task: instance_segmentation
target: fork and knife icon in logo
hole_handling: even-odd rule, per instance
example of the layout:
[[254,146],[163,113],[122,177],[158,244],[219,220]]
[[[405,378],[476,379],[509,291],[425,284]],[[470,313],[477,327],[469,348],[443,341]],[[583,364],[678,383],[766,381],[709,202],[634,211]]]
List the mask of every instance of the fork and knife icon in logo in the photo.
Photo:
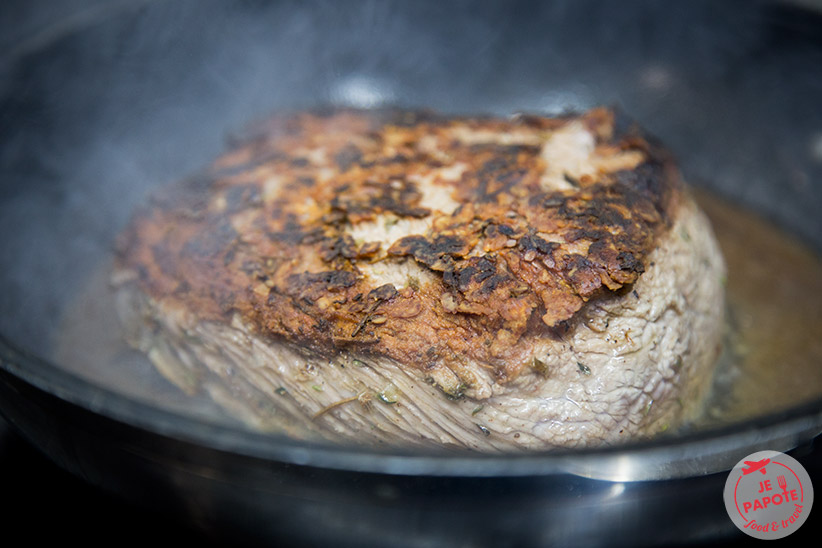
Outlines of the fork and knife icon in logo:
[[783,494],[787,499],[787,483],[785,477],[786,476],[780,475],[777,477],[778,483],[783,492]]

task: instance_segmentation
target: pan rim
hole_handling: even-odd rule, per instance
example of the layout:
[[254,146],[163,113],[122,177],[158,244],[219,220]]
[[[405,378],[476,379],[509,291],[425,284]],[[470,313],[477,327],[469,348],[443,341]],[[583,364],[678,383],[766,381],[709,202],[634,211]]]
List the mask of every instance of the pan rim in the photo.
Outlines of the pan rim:
[[573,449],[562,448],[502,454],[432,451],[396,447],[378,451],[372,448],[296,440],[283,435],[236,428],[159,407],[94,383],[49,361],[15,347],[7,338],[0,334],[0,368],[18,379],[63,401],[92,413],[147,432],[221,452],[273,462],[351,472],[412,476],[462,477],[511,477],[569,475],[620,482],[663,480],[701,476],[727,471],[743,456],[760,449],[789,451],[822,433],[822,397],[778,412],[730,424],[675,436],[631,441],[619,445]]

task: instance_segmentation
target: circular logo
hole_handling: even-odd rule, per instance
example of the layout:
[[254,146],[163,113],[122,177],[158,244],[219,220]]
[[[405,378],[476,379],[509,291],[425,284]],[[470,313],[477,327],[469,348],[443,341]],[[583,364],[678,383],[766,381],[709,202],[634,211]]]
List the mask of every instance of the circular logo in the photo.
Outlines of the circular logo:
[[751,536],[760,539],[777,539],[785,537],[796,531],[807,519],[813,503],[813,489],[809,475],[799,462],[787,455],[776,451],[759,451],[748,456],[736,464],[727,479],[724,491],[724,502],[730,518],[739,529]]

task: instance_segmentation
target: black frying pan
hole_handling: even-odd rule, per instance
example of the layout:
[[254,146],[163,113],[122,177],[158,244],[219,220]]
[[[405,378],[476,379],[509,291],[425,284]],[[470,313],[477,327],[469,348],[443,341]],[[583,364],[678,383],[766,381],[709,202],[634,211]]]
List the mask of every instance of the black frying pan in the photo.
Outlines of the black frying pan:
[[[62,466],[132,500],[148,502],[203,527],[246,538],[284,538],[362,544],[490,546],[559,543],[654,544],[722,537],[735,531],[721,504],[722,472],[753,450],[803,448],[814,457],[811,441],[822,425],[822,402],[818,401],[722,429],[613,449],[502,457],[373,452],[297,442],[252,432],[218,413],[207,400],[180,403],[181,396],[134,356],[120,353],[103,367],[88,348],[87,368],[54,361],[64,313],[108,259],[114,236],[150,189],[189,174],[220,151],[227,136],[268,111],[326,104],[422,106],[457,113],[555,112],[615,103],[664,141],[676,153],[686,177],[763,214],[818,250],[822,247],[822,16],[814,10],[776,2],[185,2],[144,2],[92,6],[7,40],[0,68],[0,258],[0,408],[7,419]],[[9,30],[39,8],[9,5]]]

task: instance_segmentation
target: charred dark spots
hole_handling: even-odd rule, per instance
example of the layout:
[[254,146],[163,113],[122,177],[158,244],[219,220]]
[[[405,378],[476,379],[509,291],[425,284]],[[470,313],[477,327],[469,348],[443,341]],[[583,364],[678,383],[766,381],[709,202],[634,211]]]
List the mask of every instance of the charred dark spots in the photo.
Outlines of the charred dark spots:
[[[485,143],[477,143],[469,145],[468,149],[472,154],[479,155],[481,154],[493,157],[484,163],[482,169],[494,169],[511,165],[516,162],[520,155],[528,156],[532,157],[537,156],[541,153],[541,148],[539,145],[517,144]],[[459,142],[454,145],[459,147]]]
[[533,207],[541,207],[547,209],[557,208],[564,205],[568,199],[568,198],[562,195],[554,194],[545,195],[543,194],[539,194],[529,197],[529,205]]
[[284,234],[291,234],[299,237],[298,243],[309,245],[317,243],[326,238],[325,231],[321,226],[310,230],[304,233],[299,232],[295,233],[274,233],[275,235]]
[[563,256],[566,265],[566,269],[570,272],[577,272],[592,269],[593,263],[587,258],[578,254],[572,254]]
[[425,237],[417,235],[403,237],[394,243],[388,251],[389,254],[398,256],[407,255],[415,256],[422,253],[422,251],[428,249],[430,244]]
[[509,275],[498,273],[492,275],[482,282],[479,288],[478,293],[483,295],[487,295],[493,292],[497,287],[511,279]]
[[641,273],[645,271],[644,266],[641,261],[636,258],[633,253],[624,251],[617,254],[617,260],[619,264],[620,270],[632,272]]
[[514,236],[517,232],[512,228],[507,225],[501,224],[503,225],[498,225],[498,228],[499,232],[507,236]]
[[609,233],[606,231],[594,229],[576,229],[568,232],[565,239],[570,242],[574,242],[582,239],[594,242],[606,237]]
[[349,288],[356,284],[358,277],[355,272],[344,270],[334,270],[315,273],[305,272],[288,276],[287,281],[288,286],[292,293],[297,293],[304,289],[313,285],[319,284],[323,285],[329,290],[337,290]]
[[612,243],[606,239],[601,239],[592,242],[588,248],[588,256],[590,257],[603,258],[609,256],[613,257]]
[[381,286],[372,290],[368,293],[367,300],[380,302],[389,300],[393,298],[399,294],[397,290],[392,284],[388,283]]
[[423,218],[429,216],[431,212],[429,209],[421,207],[409,207],[403,204],[395,204],[385,210],[390,211],[402,217]]
[[496,272],[497,268],[495,261],[492,260],[486,256],[476,259],[477,271],[475,278],[477,282],[482,282],[491,276]]
[[[458,287],[460,290],[465,291],[469,286],[472,278],[479,272],[478,268],[472,265],[469,265],[464,268],[460,269],[456,271],[456,275]],[[483,275],[480,271],[478,278]],[[479,278],[478,281],[482,281]]]
[[457,288],[459,284],[456,273],[455,273],[454,269],[446,269],[443,273],[443,283],[448,287],[453,288]]
[[436,236],[430,247],[432,252],[438,254],[458,254],[463,248],[465,246],[465,242],[461,239],[455,236],[449,235],[444,236]]
[[376,255],[379,251],[381,247],[380,242],[366,242],[358,249],[357,254],[357,258],[363,258],[372,257]]
[[550,242],[534,234],[528,234],[519,239],[518,243],[521,250],[525,252],[530,251],[537,251],[544,254],[549,254],[560,246],[560,244],[556,242]]
[[[471,259],[446,270],[443,274],[443,280],[446,286],[464,292],[468,290],[472,281],[475,276],[483,276],[479,266]],[[492,264],[491,273],[484,277],[492,275],[495,270]]]
[[439,265],[443,260],[461,253],[466,245],[464,241],[457,236],[449,235],[444,235],[436,236],[432,242],[423,236],[414,235],[405,237],[395,242],[388,251],[389,254],[398,256],[407,255],[413,256],[417,260],[429,266]]
[[506,182],[510,180],[511,171],[516,170],[516,155],[505,154],[505,147],[498,145],[476,144],[470,146],[469,150],[474,154],[478,155],[491,152],[492,157],[484,162],[475,173],[477,180],[476,197],[481,201],[488,201],[506,187]]
[[338,225],[348,221],[348,215],[338,199],[334,198],[331,202],[331,210],[321,218],[322,223],[328,225]]
[[496,262],[486,256],[472,257],[449,268],[443,273],[443,281],[449,287],[464,293],[474,290],[483,295],[490,294],[503,282],[510,280],[510,276],[505,273],[499,272]]
[[[312,314],[312,309],[314,305],[314,301],[308,297],[304,296],[300,298],[291,298],[290,301],[297,310],[306,315],[311,316]],[[279,296],[273,291],[269,293],[266,303],[270,306],[278,306],[279,302]],[[302,329],[301,325],[298,329]]]
[[[378,316],[373,315],[376,310],[382,303],[390,300],[399,294],[395,287],[389,283],[381,286],[370,291],[366,299],[366,308],[362,317],[351,334],[352,338],[357,336],[363,329],[367,323],[371,322],[377,325],[377,320]],[[373,335],[373,333],[368,334]]]
[[406,164],[410,162],[410,158],[407,156],[401,154],[397,154],[397,155],[384,159],[382,163],[387,165],[394,164]]
[[350,235],[346,234],[335,238],[330,238],[322,242],[320,251],[320,255],[324,261],[329,262],[339,258],[352,259],[358,257],[358,249],[356,244]]
[[[158,275],[160,265],[150,263],[148,273],[138,263],[152,260],[147,245],[160,244],[180,256],[182,244],[228,217],[227,210],[234,224],[248,227],[246,240],[234,240],[212,258],[208,249],[194,247],[207,258],[194,260],[184,256],[171,286],[163,275],[159,292],[178,287],[182,298],[206,296],[223,285],[237,288],[237,299],[222,298],[227,308],[239,299],[251,297],[251,308],[240,301],[239,311],[277,335],[324,345],[333,351],[375,343],[374,354],[396,357],[420,367],[439,367],[465,347],[505,374],[515,375],[500,356],[502,346],[528,332],[560,339],[582,303],[607,291],[616,295],[634,281],[657,237],[656,224],[663,219],[654,206],[677,203],[654,195],[658,187],[668,194],[673,172],[663,163],[668,180],[655,185],[654,173],[613,175],[605,170],[581,181],[566,174],[562,192],[539,190],[544,167],[538,147],[449,143],[448,131],[432,131],[428,125],[407,130],[379,125],[393,116],[398,124],[418,125],[424,117],[408,113],[378,114],[368,111],[350,111],[341,119],[318,120],[300,113],[298,122],[279,121],[264,125],[265,134],[220,160],[194,187],[203,197],[194,204],[193,194],[169,210],[155,209],[144,223],[178,221],[169,233],[153,232],[150,243],[141,242],[135,267],[147,281]],[[405,240],[389,253],[388,262],[396,264],[413,258],[443,283],[422,287],[413,275],[401,285],[379,288],[353,266],[364,256],[382,259],[388,244],[344,238],[351,226],[371,227],[395,233],[405,224],[390,230],[398,218],[432,216],[423,206],[422,182],[415,184],[413,174],[448,177],[431,171],[458,163],[466,166],[445,188],[460,205],[452,215],[433,215],[429,229]],[[322,144],[315,133],[349,131],[351,138],[327,150],[334,174],[329,182],[320,182],[324,167],[313,160]],[[447,118],[444,123],[480,132],[505,133],[505,124]],[[630,143],[616,143],[601,131],[602,152],[645,150]],[[519,132],[526,126],[554,129],[565,122],[521,118]],[[435,135],[443,163],[432,157],[424,135]],[[273,172],[286,184],[277,190],[265,178]],[[405,321],[416,308],[431,305],[413,321]],[[259,190],[255,196],[242,190],[253,181]],[[263,193],[266,209],[251,210]],[[194,288],[189,290],[178,281],[185,276]],[[255,165],[270,154],[269,165]],[[281,141],[286,132],[298,136]],[[331,108],[327,117],[342,112]],[[198,216],[193,223],[188,208]]]
[[612,207],[604,207],[599,210],[597,215],[598,223],[611,226],[620,227],[624,226],[628,222],[622,214]]
[[422,197],[414,183],[401,178],[393,178],[388,181],[382,180],[368,179],[362,182],[359,188],[352,188],[348,185],[344,185],[336,189],[338,194],[331,200],[332,211],[337,211],[346,216],[359,215],[369,216],[383,212],[392,212],[401,217],[423,218],[430,215],[431,211],[418,205]]
[[670,189],[670,178],[666,177],[664,165],[657,161],[651,160],[641,164],[632,170],[623,170],[615,172],[612,176],[618,189],[625,193],[627,199],[635,200],[639,198],[652,201],[657,210],[661,211],[666,192]]
[[559,216],[568,220],[578,228],[569,228],[566,238],[570,241],[585,239],[595,241],[602,238],[614,238],[614,228],[619,233],[625,233],[640,227],[635,227],[635,221],[625,217],[621,210],[638,211],[641,207],[650,208],[648,201],[643,199],[639,205],[631,203],[631,196],[638,196],[636,192],[630,191],[613,196],[609,195],[613,189],[599,187],[593,198],[568,200],[559,207],[558,212]]
[[375,209],[381,209],[384,211],[390,211],[402,217],[422,218],[427,216],[432,212],[428,209],[417,205],[422,198],[422,194],[418,190],[414,183],[404,179],[396,178],[391,180],[388,184],[383,184],[381,188],[382,192],[375,197],[371,202],[371,207]]
[[323,277],[323,282],[326,283],[329,289],[346,288],[353,286],[357,280],[357,274],[349,271],[344,271],[336,270]]
[[579,217],[584,217],[589,215],[588,211],[586,207],[581,207],[577,200],[567,199],[558,204],[558,208],[557,212],[560,217],[568,218],[571,219]]
[[507,225],[502,224],[498,224],[488,223],[484,230],[484,235],[488,238],[494,238],[500,235],[510,238],[516,236],[517,231],[511,227]]
[[356,282],[358,277],[356,273],[349,271],[337,270],[321,273],[320,280],[324,283],[331,289],[340,288],[347,288],[353,286]]
[[639,207],[646,207],[651,203],[647,196],[642,195],[642,194],[634,189],[623,186],[619,189],[623,192],[623,201],[626,207],[635,210]]
[[518,163],[515,156],[496,156],[484,162],[476,174],[478,183],[476,193],[476,198],[483,202],[492,201],[499,193],[508,192],[512,188],[520,183],[529,172],[529,168]]

